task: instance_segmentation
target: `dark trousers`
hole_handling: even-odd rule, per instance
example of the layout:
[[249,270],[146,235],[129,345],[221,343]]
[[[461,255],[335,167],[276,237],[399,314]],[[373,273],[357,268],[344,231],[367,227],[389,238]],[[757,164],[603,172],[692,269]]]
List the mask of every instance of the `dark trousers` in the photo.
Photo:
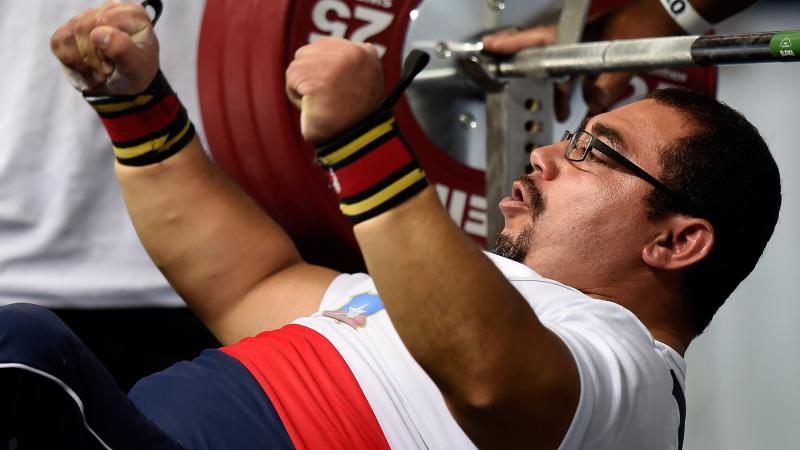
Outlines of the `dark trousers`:
[[191,362],[184,361],[140,381],[127,396],[121,391],[110,374],[78,338],[55,314],[44,308],[25,303],[0,307],[0,450],[61,449],[288,449],[293,446],[275,410],[256,381],[239,362],[218,350],[207,350]]
[[84,343],[112,375],[121,389],[126,392],[140,379],[148,375],[165,369],[178,361],[189,360],[197,356],[203,349],[219,347],[219,343],[192,311],[185,308],[132,308],[110,309],[57,309],[53,310]]

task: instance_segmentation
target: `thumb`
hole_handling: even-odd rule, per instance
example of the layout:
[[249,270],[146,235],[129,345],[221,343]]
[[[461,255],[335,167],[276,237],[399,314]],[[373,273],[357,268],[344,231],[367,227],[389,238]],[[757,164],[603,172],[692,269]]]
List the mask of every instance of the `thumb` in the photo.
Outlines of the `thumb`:
[[330,118],[330,114],[326,113],[325,108],[318,108],[318,101],[312,100],[310,96],[306,95],[301,98],[300,103],[301,110],[300,119],[301,133],[304,139],[314,144],[320,143],[332,138],[342,130],[331,126],[332,121]]
[[301,97],[298,99],[293,99],[293,103],[297,106],[299,102],[300,113],[300,117],[301,133],[304,138],[310,141],[313,137],[309,135],[309,125],[310,105],[308,97]]
[[136,94],[146,89],[158,71],[158,50],[157,41],[151,27],[146,28],[133,35],[109,26],[101,26],[96,28],[91,32],[90,37],[100,56],[103,73],[108,77],[108,88],[110,94]]
[[629,72],[613,72],[600,74],[596,77],[587,77],[583,87],[583,94],[588,106],[588,115],[595,115],[605,112],[626,95],[630,88],[630,80],[633,74]]
[[104,25],[103,27],[99,27],[92,31],[90,38],[96,50],[97,55],[102,67],[103,73],[107,76],[113,72],[114,68],[113,61],[108,60],[108,55],[106,51],[110,43],[112,34],[114,30],[110,27]]

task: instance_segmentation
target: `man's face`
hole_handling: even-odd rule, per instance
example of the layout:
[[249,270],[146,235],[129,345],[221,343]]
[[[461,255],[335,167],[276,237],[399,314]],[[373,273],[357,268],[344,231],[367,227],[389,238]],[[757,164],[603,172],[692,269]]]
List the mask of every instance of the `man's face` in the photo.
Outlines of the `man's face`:
[[[505,226],[495,246],[495,252],[525,263],[544,276],[581,288],[597,287],[596,283],[613,283],[624,279],[631,269],[642,267],[641,252],[644,244],[656,233],[655,224],[648,220],[646,197],[653,187],[645,181],[633,175],[597,150],[592,150],[584,162],[574,162],[564,159],[565,141],[536,149],[531,155],[532,173],[514,182],[511,195],[499,203],[505,219]],[[592,118],[584,128],[658,179],[661,172],[659,160],[663,148],[689,133],[690,126],[684,117],[674,110],[651,100],[644,100]]]

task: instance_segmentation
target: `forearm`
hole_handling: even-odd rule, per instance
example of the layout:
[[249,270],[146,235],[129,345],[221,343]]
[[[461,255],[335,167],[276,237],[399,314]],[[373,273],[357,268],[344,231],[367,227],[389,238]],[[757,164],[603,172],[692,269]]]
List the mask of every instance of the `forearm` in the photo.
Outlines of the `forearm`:
[[740,12],[746,8],[757,2],[757,0],[689,0],[694,8],[708,21],[713,24],[718,23]]
[[195,138],[186,148],[161,163],[139,167],[116,164],[116,171],[130,215],[139,236],[152,259],[189,305],[214,332],[215,323],[223,320],[261,280],[273,273],[300,261],[299,253],[284,231],[235,185],[222,175],[206,156]]
[[[456,383],[478,380],[463,376],[466,370],[480,371],[481,366],[489,363],[487,353],[502,359],[504,333],[493,334],[488,340],[485,331],[514,317],[526,317],[533,322],[537,320],[520,296],[476,246],[460,233],[438,204],[433,189],[429,187],[413,198],[388,212],[357,225],[355,232],[369,271],[400,335],[416,359],[436,380],[457,390]],[[497,343],[496,353],[487,351]],[[422,316],[436,320],[421,320]]]
[[[600,39],[627,39],[647,37],[682,35],[687,33],[670,16],[665,9],[661,0],[636,0],[621,7],[608,16]],[[738,13],[758,0],[680,0],[690,2],[692,7],[710,24],[716,24]]]
[[[303,135],[317,141],[317,161],[329,171],[344,215],[355,223],[354,231],[366,263],[391,320],[410,353],[440,388],[456,420],[480,448],[556,447],[571,420],[579,390],[576,366],[564,344],[541,324],[529,304],[484,254],[462,233],[445,212],[433,188],[427,182],[417,160],[398,131],[390,110],[404,88],[424,66],[426,58],[416,50],[408,55],[397,87],[376,107],[370,97],[383,86],[376,50],[343,40],[320,40],[298,51],[287,72],[287,92],[304,113]],[[355,126],[339,111],[343,108],[360,120]],[[359,86],[350,96],[341,90]]]
[[[562,343],[543,327],[528,303],[472,241],[457,228],[440,205],[434,190],[430,187],[403,204],[354,228],[368,268],[396,328],[410,352],[437,384],[450,402],[462,403],[467,409],[507,402],[511,397],[531,398],[533,389],[549,384],[549,377],[568,379],[570,374],[561,370],[572,365]],[[519,384],[520,376],[527,381]]]

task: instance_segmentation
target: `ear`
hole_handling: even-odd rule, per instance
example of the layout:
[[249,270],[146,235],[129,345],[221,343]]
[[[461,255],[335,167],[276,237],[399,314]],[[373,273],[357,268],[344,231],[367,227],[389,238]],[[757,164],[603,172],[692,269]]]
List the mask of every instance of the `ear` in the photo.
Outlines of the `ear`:
[[699,218],[679,215],[673,215],[661,221],[658,234],[649,240],[642,251],[642,257],[645,263],[654,268],[666,270],[676,270],[685,268],[702,260],[709,254],[714,242],[714,232],[713,227],[708,221]]

